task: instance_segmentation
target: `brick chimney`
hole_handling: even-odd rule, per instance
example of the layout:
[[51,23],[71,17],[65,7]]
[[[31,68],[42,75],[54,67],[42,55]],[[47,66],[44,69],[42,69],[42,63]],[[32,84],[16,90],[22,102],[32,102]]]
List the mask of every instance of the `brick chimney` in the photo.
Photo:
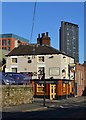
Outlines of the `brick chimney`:
[[38,34],[37,43],[37,44],[42,45],[46,45],[50,46],[50,37],[48,36],[48,32],[44,33],[42,33],[40,38],[40,34]]

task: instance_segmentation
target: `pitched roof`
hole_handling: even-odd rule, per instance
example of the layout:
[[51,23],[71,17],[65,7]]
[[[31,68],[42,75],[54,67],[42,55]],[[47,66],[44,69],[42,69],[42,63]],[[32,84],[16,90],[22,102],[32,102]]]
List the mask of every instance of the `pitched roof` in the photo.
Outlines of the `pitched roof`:
[[[30,44],[28,45],[20,45],[19,47],[15,48],[7,55],[5,56],[16,56],[29,55],[40,55],[53,54],[62,54],[67,55],[58,50],[50,46],[44,45]],[[70,55],[70,57],[71,57],[71,56]]]
[[21,45],[18,47],[13,49],[7,56],[14,56],[27,55],[35,55],[33,54],[38,55],[40,55],[43,54],[41,55],[45,54],[43,55],[48,54],[57,54],[61,51],[59,51],[52,47],[44,45],[45,46],[35,44],[31,44],[29,45]]

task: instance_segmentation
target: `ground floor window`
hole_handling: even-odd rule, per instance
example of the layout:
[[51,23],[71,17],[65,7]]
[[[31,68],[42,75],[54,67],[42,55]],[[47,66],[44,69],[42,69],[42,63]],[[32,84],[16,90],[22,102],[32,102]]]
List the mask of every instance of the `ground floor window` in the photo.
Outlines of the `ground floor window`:
[[63,87],[63,93],[67,92],[66,91],[66,84],[64,82]]
[[37,92],[44,92],[44,84],[37,84]]
[[17,68],[12,68],[12,72],[16,72],[17,74]]
[[70,83],[70,91],[68,92],[72,93],[72,85]]

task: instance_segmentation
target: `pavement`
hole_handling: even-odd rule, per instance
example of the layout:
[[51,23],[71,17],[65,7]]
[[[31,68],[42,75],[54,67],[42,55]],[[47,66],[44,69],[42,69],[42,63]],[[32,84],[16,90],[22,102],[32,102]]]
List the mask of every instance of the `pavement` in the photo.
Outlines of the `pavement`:
[[[78,97],[71,97],[66,99],[58,100],[54,100],[46,99],[46,102],[56,103],[61,102],[62,103],[67,102],[71,103],[72,102],[85,102],[86,100],[86,96],[82,96]],[[43,100],[44,99],[39,98],[35,98],[34,101],[37,102],[38,101],[39,102]]]
[[70,106],[77,105],[77,103],[84,103],[80,105],[86,106],[84,105],[86,105],[86,96],[82,96],[80,97],[75,97],[59,100],[52,100],[52,101],[48,99],[45,99],[45,106],[43,106],[43,99],[38,98],[34,98],[34,102],[30,104],[23,104],[16,106],[3,107],[2,110],[2,112],[21,112],[19,111],[24,112],[29,112],[32,111],[30,112],[35,111],[46,110],[47,108],[51,108],[55,107],[53,108],[57,107],[55,108],[62,107],[60,108],[67,107],[70,105]]

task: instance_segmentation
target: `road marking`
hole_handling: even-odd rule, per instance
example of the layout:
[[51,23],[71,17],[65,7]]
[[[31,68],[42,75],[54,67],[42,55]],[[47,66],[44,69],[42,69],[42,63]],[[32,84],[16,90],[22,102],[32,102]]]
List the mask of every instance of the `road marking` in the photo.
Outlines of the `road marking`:
[[47,108],[48,107],[42,107],[44,108],[39,108],[28,110],[22,110],[22,112],[29,112],[34,111],[43,110]]

